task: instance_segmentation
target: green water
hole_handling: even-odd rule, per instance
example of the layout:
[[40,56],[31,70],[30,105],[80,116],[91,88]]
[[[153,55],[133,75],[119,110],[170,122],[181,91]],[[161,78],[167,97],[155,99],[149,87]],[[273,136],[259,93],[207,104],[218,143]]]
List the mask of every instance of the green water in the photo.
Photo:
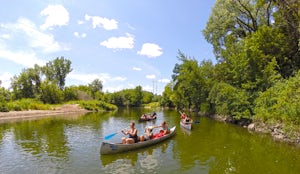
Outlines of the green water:
[[[137,120],[140,115],[145,112],[149,112],[153,110],[133,109],[121,109],[115,113],[95,113],[74,117],[65,116],[65,117],[46,118],[38,120],[25,121],[14,123],[0,123],[0,173],[6,174],[25,173],[131,173],[236,173],[261,173],[265,174],[300,173],[300,147],[274,142],[269,136],[250,133],[245,129],[232,125],[217,122],[204,117],[191,117],[201,123],[193,125],[193,131],[188,131],[179,127],[179,115],[176,111],[162,110],[157,110],[158,117],[156,121],[141,123],[135,122],[140,135],[147,125],[158,125],[165,119],[170,126],[177,126],[177,131],[175,136],[165,142],[146,148],[115,155],[99,155],[100,146],[104,136],[108,135],[128,126],[130,121]],[[112,142],[117,142],[122,138],[122,134],[118,134],[111,139]]]

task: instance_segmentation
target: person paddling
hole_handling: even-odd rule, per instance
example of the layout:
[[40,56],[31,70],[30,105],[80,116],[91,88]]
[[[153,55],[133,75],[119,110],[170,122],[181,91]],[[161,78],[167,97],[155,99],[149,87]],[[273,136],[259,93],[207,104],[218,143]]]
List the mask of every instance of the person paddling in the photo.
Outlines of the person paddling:
[[162,131],[163,135],[170,133],[170,129],[168,127],[166,122],[164,120],[160,126],[155,126],[152,128],[157,128],[161,127],[162,129],[160,131],[161,133]]
[[136,123],[132,122],[130,124],[130,130],[126,131],[122,130],[121,132],[125,135],[126,135],[130,136],[128,138],[124,137],[122,139],[122,143],[125,144],[131,144],[136,143],[138,142],[137,129],[135,128],[135,124]]

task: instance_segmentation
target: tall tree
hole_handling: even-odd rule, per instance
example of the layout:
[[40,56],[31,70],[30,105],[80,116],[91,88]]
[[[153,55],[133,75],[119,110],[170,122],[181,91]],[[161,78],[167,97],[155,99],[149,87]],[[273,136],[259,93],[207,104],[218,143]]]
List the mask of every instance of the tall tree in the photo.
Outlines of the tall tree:
[[58,87],[62,90],[64,89],[66,76],[72,71],[71,65],[71,61],[62,57],[58,58],[58,57],[52,61],[48,62],[44,68],[43,71],[46,76],[46,79],[50,81],[56,80]]
[[300,67],[300,52],[299,48],[300,34],[300,0],[276,0],[276,6],[274,16],[275,24],[274,22],[275,27],[279,29],[280,31],[285,37],[283,38],[284,40],[282,47],[286,48],[282,52],[282,58],[278,59],[278,63],[280,67],[280,72],[283,77],[288,77],[292,75],[295,75]]
[[13,91],[14,97],[15,99],[28,98],[33,98],[38,97],[36,96],[40,94],[41,78],[41,70],[39,66],[35,64],[34,68],[31,68],[25,69],[21,72],[19,76],[17,76],[15,75],[11,80],[11,84]]
[[217,0],[213,8],[205,29],[204,28],[203,33],[207,41],[213,45],[215,54],[221,62],[223,58],[221,52],[224,48],[226,37],[230,36],[234,37],[236,42],[250,34],[254,33],[260,27],[258,26],[267,25],[267,26],[271,25],[272,15],[272,8],[273,0]]
[[92,80],[94,81],[88,85],[90,89],[92,97],[93,97],[94,100],[95,98],[97,93],[102,92],[103,84],[102,86],[102,81],[98,79],[94,79],[96,80]]

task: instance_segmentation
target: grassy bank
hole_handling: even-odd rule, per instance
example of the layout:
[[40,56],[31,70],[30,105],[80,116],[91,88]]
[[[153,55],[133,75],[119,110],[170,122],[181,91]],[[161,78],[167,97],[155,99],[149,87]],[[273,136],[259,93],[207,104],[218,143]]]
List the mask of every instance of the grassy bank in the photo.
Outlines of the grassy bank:
[[[19,111],[38,110],[52,110],[64,104],[54,104],[56,105],[50,104],[45,104],[42,102],[38,100],[32,99],[20,99],[22,100],[11,101],[13,102],[8,102],[2,105],[0,109],[0,112]],[[98,111],[109,111],[118,110],[117,106],[97,100],[89,100],[87,101],[81,100],[79,101],[73,101],[66,103],[69,104],[79,104],[81,108],[91,111],[97,112]]]

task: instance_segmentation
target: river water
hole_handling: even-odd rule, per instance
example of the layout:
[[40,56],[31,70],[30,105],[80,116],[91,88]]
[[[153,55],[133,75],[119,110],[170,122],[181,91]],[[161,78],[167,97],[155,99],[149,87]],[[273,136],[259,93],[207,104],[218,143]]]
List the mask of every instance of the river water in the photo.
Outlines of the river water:
[[[221,123],[204,117],[191,116],[196,121],[191,132],[180,128],[178,112],[170,110],[155,110],[158,116],[157,120],[144,123],[137,122],[139,116],[143,113],[153,112],[152,110],[138,109],[121,109],[114,113],[90,113],[85,115],[70,117],[71,116],[46,118],[35,120],[0,124],[0,174],[29,173],[73,173],[142,173],[193,173],[208,174],[241,173],[246,174],[261,173],[265,174],[300,173],[300,147],[273,141],[270,136],[250,133],[245,129],[233,125]],[[153,146],[129,152],[112,155],[99,155],[100,147],[103,137],[127,127],[131,121],[136,121],[136,126],[140,135],[147,125],[159,125],[164,119],[170,127],[177,126],[176,135],[168,140]],[[120,133],[109,140],[116,143],[124,136]]]

